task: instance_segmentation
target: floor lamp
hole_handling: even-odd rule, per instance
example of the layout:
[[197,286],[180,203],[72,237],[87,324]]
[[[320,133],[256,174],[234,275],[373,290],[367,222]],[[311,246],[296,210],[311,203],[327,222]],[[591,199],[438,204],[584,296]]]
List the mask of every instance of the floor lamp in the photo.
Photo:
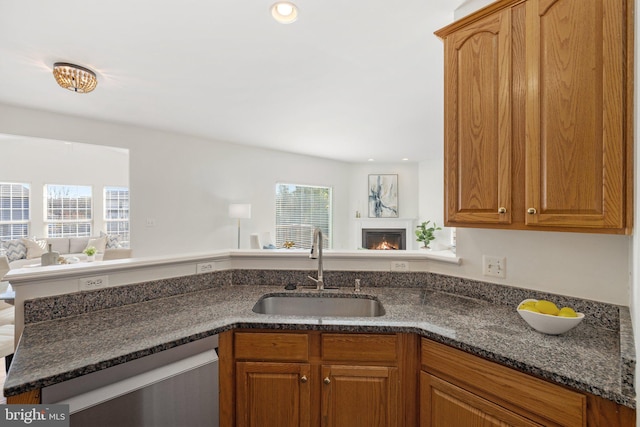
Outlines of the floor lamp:
[[228,213],[230,218],[237,219],[238,236],[237,245],[238,249],[240,249],[240,219],[251,219],[251,204],[230,204]]

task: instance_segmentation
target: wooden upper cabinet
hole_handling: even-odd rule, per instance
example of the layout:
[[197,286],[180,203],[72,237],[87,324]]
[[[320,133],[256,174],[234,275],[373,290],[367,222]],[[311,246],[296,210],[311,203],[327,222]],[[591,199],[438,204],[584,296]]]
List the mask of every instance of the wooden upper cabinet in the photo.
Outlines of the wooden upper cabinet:
[[633,0],[500,0],[436,32],[444,40],[445,52],[445,224],[453,226],[593,232],[622,234],[631,232],[633,211]]
[[485,18],[445,38],[445,85],[447,96],[445,115],[446,208],[447,221],[491,223],[509,223],[511,219],[511,65],[511,27],[509,9]]
[[625,113],[625,17],[624,2],[620,0],[528,0],[526,5],[527,23],[527,79],[529,83],[527,97],[526,182],[527,224],[608,228],[623,228],[625,224]]

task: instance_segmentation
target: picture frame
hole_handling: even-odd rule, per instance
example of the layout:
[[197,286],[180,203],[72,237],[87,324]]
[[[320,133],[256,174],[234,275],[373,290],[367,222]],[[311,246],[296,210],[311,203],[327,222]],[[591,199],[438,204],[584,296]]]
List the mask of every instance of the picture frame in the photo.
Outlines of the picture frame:
[[368,214],[369,218],[398,218],[398,174],[370,174],[368,177]]

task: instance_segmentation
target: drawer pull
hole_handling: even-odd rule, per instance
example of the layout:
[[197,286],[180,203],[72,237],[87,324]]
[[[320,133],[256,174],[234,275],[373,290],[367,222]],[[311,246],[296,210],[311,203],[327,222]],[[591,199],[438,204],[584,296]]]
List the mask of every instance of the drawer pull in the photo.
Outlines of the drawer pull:
[[301,382],[303,383],[307,383],[308,379],[306,375],[303,375],[300,379]]
[[537,213],[537,210],[534,208],[529,208],[527,211],[528,214],[532,215]]
[[326,384],[330,384],[331,382],[330,378],[329,377],[325,377],[323,381]]
[[500,207],[499,209],[498,207],[498,212],[499,214],[503,214],[507,212],[507,211],[505,207]]

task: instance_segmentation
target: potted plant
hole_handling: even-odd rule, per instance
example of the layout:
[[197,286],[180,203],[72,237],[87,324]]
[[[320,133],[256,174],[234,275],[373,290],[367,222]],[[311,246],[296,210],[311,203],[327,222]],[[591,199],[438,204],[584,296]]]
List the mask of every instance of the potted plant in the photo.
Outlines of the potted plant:
[[86,256],[87,254],[87,261],[90,262],[94,261],[95,260],[96,248],[92,246],[88,246],[83,252]]
[[431,241],[435,239],[434,232],[437,230],[441,230],[441,228],[437,226],[434,221],[433,226],[429,227],[430,221],[426,221],[418,225],[415,234],[418,242],[423,242],[422,248],[429,249],[429,245]]

